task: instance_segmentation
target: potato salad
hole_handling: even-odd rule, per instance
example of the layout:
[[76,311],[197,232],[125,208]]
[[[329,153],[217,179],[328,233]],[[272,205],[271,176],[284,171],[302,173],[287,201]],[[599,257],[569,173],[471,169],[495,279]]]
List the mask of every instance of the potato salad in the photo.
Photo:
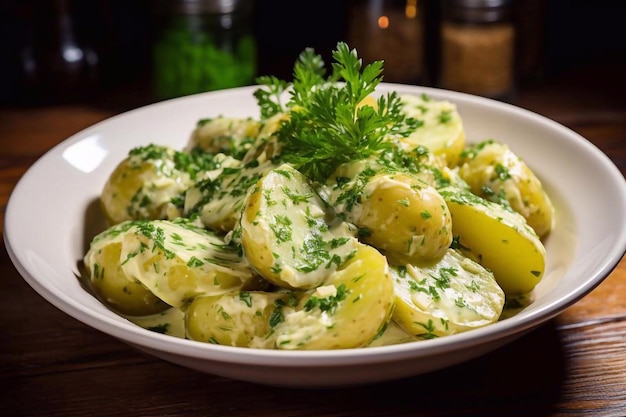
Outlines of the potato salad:
[[379,60],[363,67],[356,51],[340,41],[332,55],[334,61],[328,74],[322,58],[311,49],[303,50],[295,64],[291,83],[271,76],[260,77],[254,94],[259,110],[258,117],[238,118],[226,115],[199,120],[189,129],[186,147],[177,149],[152,143],[130,150],[106,181],[99,200],[109,227],[94,237],[84,258],[85,280],[96,297],[112,310],[140,326],[177,337],[214,344],[261,349],[306,350],[362,348],[438,338],[486,326],[501,320],[508,302],[531,293],[546,272],[546,254],[542,239],[552,231],[555,210],[539,179],[503,138],[466,138],[462,117],[455,104],[426,95],[380,94],[375,87],[382,81],[383,63]]

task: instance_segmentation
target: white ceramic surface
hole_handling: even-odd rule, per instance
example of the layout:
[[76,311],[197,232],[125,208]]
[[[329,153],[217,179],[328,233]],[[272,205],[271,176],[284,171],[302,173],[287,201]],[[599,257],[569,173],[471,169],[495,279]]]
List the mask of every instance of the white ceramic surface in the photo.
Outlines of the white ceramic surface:
[[401,93],[427,94],[456,103],[465,125],[469,142],[493,137],[507,144],[524,159],[544,183],[557,208],[556,228],[546,241],[548,265],[545,277],[535,290],[533,303],[517,315],[487,327],[448,337],[399,345],[338,351],[297,351],[259,350],[212,345],[168,336],[142,329],[109,310],[80,286],[78,265],[92,236],[104,226],[96,201],[108,176],[133,147],[153,143],[169,145],[182,149],[198,119],[221,115],[259,117],[252,86],[197,95],[166,101],[121,114],[77,133],[48,152],[29,169],[14,189],[6,210],[4,236],[8,252],[19,273],[43,298],[73,318],[152,355],[199,371],[262,384],[302,387],[326,387],[368,383],[415,375],[442,368],[479,356],[512,341],[558,314],[590,292],[614,269],[626,250],[626,183],[621,173],[606,156],[588,141],[572,131],[548,119],[517,107],[478,97],[435,89],[400,85],[382,84],[379,91],[394,89]]

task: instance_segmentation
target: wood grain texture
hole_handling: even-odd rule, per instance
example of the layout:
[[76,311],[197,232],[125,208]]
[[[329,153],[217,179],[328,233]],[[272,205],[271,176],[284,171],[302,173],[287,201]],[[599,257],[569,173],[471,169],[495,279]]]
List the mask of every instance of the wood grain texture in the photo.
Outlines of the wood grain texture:
[[[512,343],[484,356],[440,371],[392,382],[342,389],[298,390],[256,385],[200,373],[147,356],[122,342],[94,330],[59,311],[34,292],[13,267],[3,243],[0,249],[0,306],[3,322],[0,328],[0,384],[4,387],[0,401],[0,413],[5,416],[253,416],[257,417],[428,416],[566,416],[578,415],[622,417],[626,415],[626,261],[622,260],[608,278],[581,300],[556,318]],[[583,82],[589,76],[583,73],[540,88],[520,93],[516,104],[557,120],[591,140],[614,161],[622,173],[626,172],[626,105],[606,91],[598,92]],[[10,193],[22,174],[43,153],[74,133],[115,113],[88,106],[27,109],[0,109],[0,216],[3,216]]]

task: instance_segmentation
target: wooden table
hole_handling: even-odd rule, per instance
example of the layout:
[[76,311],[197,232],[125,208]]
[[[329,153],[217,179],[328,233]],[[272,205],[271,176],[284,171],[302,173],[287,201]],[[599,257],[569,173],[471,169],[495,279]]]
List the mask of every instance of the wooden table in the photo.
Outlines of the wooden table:
[[[626,260],[622,262],[601,285],[558,317],[513,343],[482,357],[441,371],[397,381],[347,389],[297,390],[255,385],[197,372],[148,356],[109,336],[101,333],[60,312],[32,290],[14,269],[3,242],[0,254],[0,307],[1,315],[0,380],[1,386],[0,415],[7,416],[299,416],[551,416],[563,415],[626,416]],[[616,80],[622,80],[626,69],[591,67],[519,92],[516,104],[554,119],[583,135],[604,150],[624,174],[626,167],[626,91],[620,91]],[[6,108],[0,110],[0,212],[2,216],[12,189],[26,169],[47,150],[75,132],[117,113],[95,105],[79,105],[24,109]]]

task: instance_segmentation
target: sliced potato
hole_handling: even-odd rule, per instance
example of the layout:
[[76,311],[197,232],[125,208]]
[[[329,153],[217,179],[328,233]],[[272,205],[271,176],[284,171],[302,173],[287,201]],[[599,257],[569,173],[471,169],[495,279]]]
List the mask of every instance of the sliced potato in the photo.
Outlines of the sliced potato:
[[358,217],[358,226],[369,231],[363,238],[364,241],[387,252],[409,256],[414,259],[438,259],[443,255],[452,241],[452,224],[449,210],[439,193],[432,187],[413,180],[410,175],[400,174],[376,176],[365,186],[363,199]]
[[498,320],[502,312],[505,300],[504,292],[499,286],[492,272],[453,249],[449,249],[441,261],[435,263],[416,265],[398,260],[392,261],[391,272],[394,283],[396,298],[392,319],[413,336],[422,339],[436,338],[485,326]]
[[199,121],[196,127],[192,132],[186,147],[187,152],[197,148],[213,154],[222,153],[241,159],[250,148],[259,133],[260,123],[252,118],[239,118],[219,116],[215,118],[205,119]]
[[291,295],[287,292],[237,291],[221,295],[201,296],[195,298],[186,310],[185,319],[185,325],[187,337],[193,340],[229,346],[233,346],[257,348],[274,348],[276,336],[273,327],[276,321],[282,320],[282,308],[289,304]]
[[401,95],[403,105],[402,109],[407,115],[423,122],[415,131],[401,141],[410,149],[420,145],[425,146],[436,155],[444,156],[449,167],[457,166],[459,156],[465,146],[465,132],[463,123],[455,104],[444,100],[437,100],[425,94],[420,95]]
[[196,297],[187,308],[185,321],[188,337],[194,340],[232,346],[297,350],[337,349],[367,346],[380,335],[387,334],[382,340],[409,341],[412,337],[396,326],[396,332],[388,331],[394,299],[393,287],[386,258],[372,247],[360,244],[356,255],[334,272],[324,284],[314,289],[305,290],[269,292],[257,291],[238,291],[220,295]]
[[473,193],[492,201],[508,203],[514,210],[521,214],[540,237],[546,236],[553,228],[554,209],[553,205],[541,182],[527,164],[506,145],[490,139],[468,147],[462,155],[459,165],[459,174],[469,185]]
[[198,216],[203,225],[209,229],[221,233],[229,233],[239,221],[247,191],[266,173],[276,166],[270,161],[259,163],[255,161],[243,166],[225,168],[215,177],[203,179],[192,185],[188,190],[185,196],[183,215],[187,217]]
[[[388,141],[392,144],[389,149],[385,149],[374,156],[363,161],[368,165],[369,169],[373,169],[383,172],[401,172],[409,174],[419,182],[437,188],[447,185],[453,180],[452,175],[452,168],[448,167],[446,159],[443,155],[435,155],[426,147],[421,145],[407,150],[401,143],[403,138]],[[362,162],[352,162],[357,165]]]
[[213,178],[226,167],[239,166],[241,162],[224,154],[209,154],[198,149],[187,152],[181,152],[165,146],[148,145],[132,149],[127,157],[118,164],[105,183],[100,199],[105,216],[111,225],[130,220],[152,220],[173,219],[182,216],[184,195],[186,191],[193,183],[205,178]]
[[[221,238],[203,229],[194,226],[184,218],[176,221],[157,220],[153,221],[130,221],[122,223],[103,232],[94,238],[84,259],[87,270],[92,272],[92,280],[97,278],[100,270],[115,271],[117,281],[125,279],[132,283],[140,283],[156,297],[174,307],[180,307],[186,302],[196,296],[206,294],[220,294],[238,289],[254,279],[255,274],[244,259],[240,257],[235,248],[227,246]],[[115,286],[125,292],[126,286]]]
[[261,178],[246,198],[245,208],[240,223],[241,244],[245,256],[253,267],[265,278],[278,286],[295,289],[306,289],[315,288],[323,282],[355,252],[358,242],[349,225],[334,218],[331,212],[301,173],[288,165],[281,165]]
[[116,224],[128,220],[151,219],[163,219],[177,217],[181,211],[171,202],[172,198],[180,196],[192,183],[190,174],[176,167],[175,158],[176,151],[168,147],[150,145],[132,150],[127,158],[120,162],[105,183],[100,199],[104,213],[110,224]]
[[360,230],[359,235],[363,241],[389,253],[409,256],[418,261],[426,259],[440,259],[452,242],[452,226],[450,213],[446,204],[435,188],[406,173],[375,172],[369,177],[367,167],[356,175],[349,171],[353,169],[347,166],[339,169],[327,184],[327,199],[336,211],[348,222],[355,224]]
[[524,294],[530,292],[540,281],[545,271],[546,263],[546,251],[538,236],[520,214],[497,203],[492,202],[475,195],[468,191],[453,188],[439,190],[450,210],[452,216],[453,232],[456,240],[456,246],[466,255],[492,271],[498,283],[507,295]]
[[337,349],[354,348],[366,346],[385,330],[389,322],[394,302],[394,290],[386,258],[375,249],[361,243],[354,257],[335,271],[323,285],[313,290],[308,290],[295,309],[291,310],[285,309],[283,321],[275,327],[276,337],[276,349],[298,350]]
[[125,315],[138,316],[150,315],[167,310],[170,306],[155,295],[138,280],[131,279],[126,275],[121,267],[121,260],[122,242],[111,242],[90,253],[87,266],[91,286],[100,299],[109,307],[117,312]]

